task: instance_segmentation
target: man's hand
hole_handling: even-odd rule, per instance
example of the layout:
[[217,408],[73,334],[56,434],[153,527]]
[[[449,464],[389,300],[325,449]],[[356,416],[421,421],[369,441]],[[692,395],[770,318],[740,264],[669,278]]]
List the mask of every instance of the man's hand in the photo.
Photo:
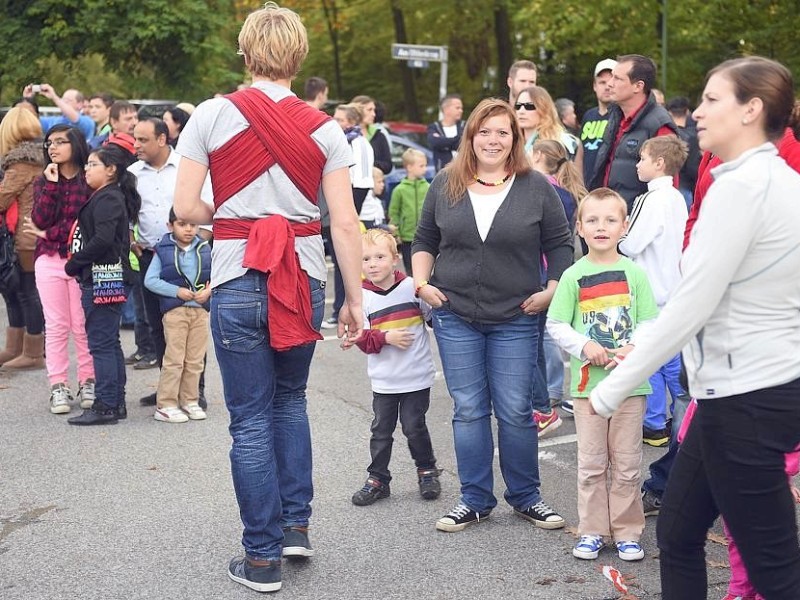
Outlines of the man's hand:
[[347,301],[344,306],[340,309],[337,333],[337,337],[343,338],[340,345],[344,350],[355,344],[357,340],[361,337],[363,330],[363,317],[360,299],[357,301]]

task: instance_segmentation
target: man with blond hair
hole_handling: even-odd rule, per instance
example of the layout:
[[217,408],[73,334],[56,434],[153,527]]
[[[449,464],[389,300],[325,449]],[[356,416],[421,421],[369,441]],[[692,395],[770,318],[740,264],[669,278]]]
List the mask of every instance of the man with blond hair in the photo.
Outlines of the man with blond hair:
[[[330,216],[333,241],[345,284],[346,302],[339,315],[338,335],[345,338],[343,346],[353,345],[363,329],[360,276],[361,247],[358,217],[354,208],[349,175],[352,155],[339,124],[295,96],[289,88],[308,52],[307,34],[298,14],[270,2],[248,16],[237,39],[253,86],[199,104],[180,136],[177,150],[182,156],[177,178],[174,206],[177,217],[192,223],[214,223],[214,242],[211,282],[214,292],[211,302],[212,332],[230,419],[232,477],[242,521],[245,556],[232,559],[227,570],[231,580],[262,593],[281,589],[281,556],[303,559],[313,555],[308,533],[312,497],[311,442],[306,405],[306,383],[324,309],[326,270],[317,200],[324,194]],[[213,181],[214,207],[205,204],[199,196],[208,171]]]

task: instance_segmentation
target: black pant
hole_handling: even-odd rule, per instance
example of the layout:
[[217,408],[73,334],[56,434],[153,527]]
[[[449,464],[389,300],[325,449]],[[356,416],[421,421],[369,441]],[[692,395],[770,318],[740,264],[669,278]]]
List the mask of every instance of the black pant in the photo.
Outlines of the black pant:
[[800,379],[784,385],[725,398],[700,400],[698,409],[676,457],[664,495],[657,526],[663,599],[668,600],[705,599],[707,592],[705,549],[707,531],[721,513],[737,543],[752,583],[768,600],[797,599],[800,595],[800,559],[794,503],[785,471],[785,454],[795,449],[800,441]]
[[373,392],[373,406],[374,418],[371,428],[370,450],[372,461],[368,468],[370,475],[387,484],[392,480],[389,469],[393,442],[393,435],[399,415],[403,433],[407,439],[410,453],[418,469],[435,469],[436,463],[429,434],[426,424],[425,417],[430,401],[430,387],[416,392],[392,394],[384,394]]
[[412,254],[411,250],[412,242],[403,241],[400,247],[404,268],[406,273],[409,277],[413,277],[412,268]]
[[42,306],[36,285],[34,272],[25,272],[20,270],[20,279],[19,286],[15,289],[2,294],[6,307],[9,326],[16,328],[25,328],[27,333],[31,335],[37,335],[42,333],[44,329],[44,319]]

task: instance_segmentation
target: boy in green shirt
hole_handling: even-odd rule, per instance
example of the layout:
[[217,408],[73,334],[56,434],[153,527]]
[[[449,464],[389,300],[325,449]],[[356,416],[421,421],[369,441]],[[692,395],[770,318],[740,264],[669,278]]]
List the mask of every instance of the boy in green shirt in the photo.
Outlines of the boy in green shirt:
[[398,236],[401,242],[401,251],[406,275],[412,276],[411,255],[411,242],[413,241],[421,214],[424,200],[430,185],[425,179],[427,164],[426,154],[419,150],[410,148],[402,154],[402,161],[408,175],[393,189],[389,207],[389,227],[392,233]]
[[576,558],[595,559],[604,545],[603,536],[615,538],[619,557],[624,560],[640,560],[645,556],[639,541],[645,522],[640,491],[641,441],[646,395],[652,392],[649,383],[645,380],[609,421],[595,414],[588,400],[589,392],[632,350],[634,335],[640,335],[647,322],[656,319],[658,310],[645,271],[617,252],[617,245],[627,228],[625,199],[606,187],[592,192],[581,201],[577,213],[577,230],[588,246],[588,254],[564,272],[549,308],[547,323],[548,332],[559,345],[571,355],[571,392],[573,397],[578,449],[578,506],[580,539],[572,551]]

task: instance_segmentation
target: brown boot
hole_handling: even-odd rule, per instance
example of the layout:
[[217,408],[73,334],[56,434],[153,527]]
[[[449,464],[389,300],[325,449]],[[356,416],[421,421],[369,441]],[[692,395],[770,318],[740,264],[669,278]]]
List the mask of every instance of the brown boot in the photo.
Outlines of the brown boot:
[[2,365],[2,370],[31,370],[44,368],[45,365],[43,356],[44,338],[43,334],[31,335],[25,333],[23,337],[23,350],[21,355],[7,362]]
[[23,342],[24,328],[8,327],[6,330],[6,345],[4,350],[0,352],[0,365],[1,365],[21,355],[23,350]]

